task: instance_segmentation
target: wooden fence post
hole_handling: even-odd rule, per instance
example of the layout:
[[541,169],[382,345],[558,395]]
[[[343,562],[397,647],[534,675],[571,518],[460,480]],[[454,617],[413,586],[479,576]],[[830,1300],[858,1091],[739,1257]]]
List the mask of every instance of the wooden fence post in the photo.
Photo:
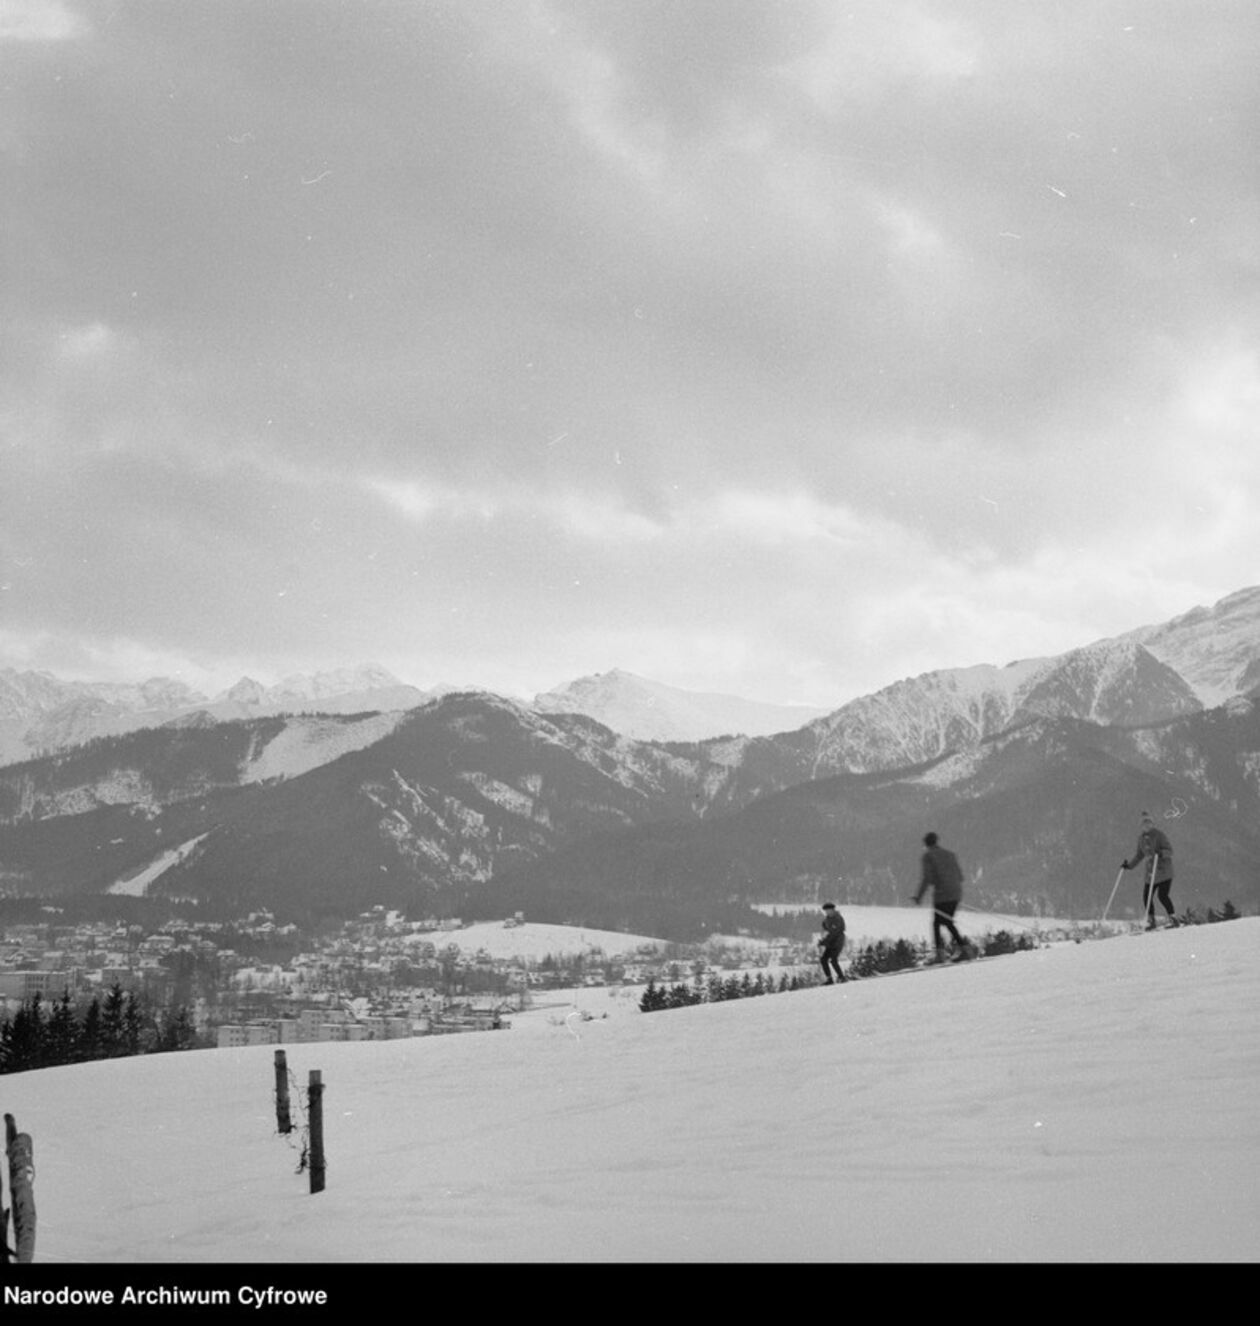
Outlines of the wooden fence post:
[[323,1111],[322,1107],[323,1085],[320,1070],[311,1070],[309,1075],[308,1100],[310,1193],[314,1194],[325,1190],[325,1158],[323,1140]]
[[275,1050],[275,1082],[277,1130],[284,1136],[292,1131],[287,1067],[285,1050]]
[[14,1116],[5,1113],[6,1147],[8,1159],[11,1212],[14,1232],[14,1259],[19,1263],[33,1262],[36,1230],[36,1216],[33,1189],[34,1176],[33,1143],[29,1134],[17,1132]]

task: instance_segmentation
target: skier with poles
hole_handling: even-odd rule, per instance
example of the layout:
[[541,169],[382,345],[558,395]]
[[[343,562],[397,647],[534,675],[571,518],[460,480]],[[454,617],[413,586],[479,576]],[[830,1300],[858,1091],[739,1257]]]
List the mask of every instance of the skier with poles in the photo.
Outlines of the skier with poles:
[[847,979],[839,966],[839,957],[845,941],[846,928],[844,920],[833,902],[823,903],[822,935],[817,942],[820,950],[820,962],[827,984],[844,983]]
[[1126,871],[1134,868],[1144,861],[1149,861],[1143,892],[1143,906],[1147,930],[1155,930],[1154,901],[1157,896],[1172,924],[1176,924],[1175,910],[1170,897],[1173,877],[1172,846],[1167,836],[1156,826],[1150,812],[1142,811],[1141,828],[1134,856],[1122,862],[1122,869]]
[[972,956],[971,948],[955,926],[954,915],[961,901],[963,873],[957,857],[953,852],[939,845],[938,834],[930,832],[922,839],[927,850],[921,855],[922,871],[920,887],[912,899],[917,906],[926,891],[931,889],[933,897],[933,937],[936,963],[944,961],[943,930],[948,930],[958,951],[952,960],[961,961]]

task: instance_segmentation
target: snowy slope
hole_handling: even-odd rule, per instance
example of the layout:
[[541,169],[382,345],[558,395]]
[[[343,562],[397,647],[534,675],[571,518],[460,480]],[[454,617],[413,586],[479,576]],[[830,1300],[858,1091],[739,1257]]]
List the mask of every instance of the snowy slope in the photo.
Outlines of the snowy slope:
[[263,782],[278,778],[296,777],[353,751],[360,750],[382,739],[395,729],[405,716],[402,712],[368,714],[356,720],[317,717],[298,717],[287,723],[280,733],[254,754],[240,775],[242,783]]
[[197,725],[303,712],[342,714],[401,711],[435,698],[441,691],[423,692],[402,682],[378,665],[366,664],[356,668],[288,677],[270,688],[246,677],[211,700],[172,679],[155,678],[140,684],[64,682],[49,674],[0,669],[0,765],[18,762],[40,752],[62,750],[98,738],[167,725]]
[[456,931],[419,933],[416,939],[436,944],[439,948],[453,946],[468,954],[484,951],[496,959],[522,958],[534,962],[548,956],[583,954],[597,948],[610,957],[618,957],[640,949],[660,947],[665,942],[647,936],[589,928],[531,922],[509,927],[500,922],[478,922]]
[[152,883],[168,870],[180,864],[193,854],[208,835],[202,834],[162,854],[148,867],[136,874],[118,881],[106,891],[111,894],[138,897],[143,897]]
[[809,726],[817,741],[812,776],[821,777],[848,769],[863,771],[907,766],[931,759],[950,749],[966,749],[1009,724],[1024,694],[1047,673],[1053,660],[1024,660],[1001,668],[983,665],[962,669],[945,669],[898,682],[871,695],[859,698]]
[[340,1262],[881,1262],[1254,1261],[1260,1242],[1260,1048],[1255,1011],[1260,998],[1260,918],[1229,923],[1060,946],[914,975],[609,1020],[559,1019],[544,1032],[502,1032],[379,1043],[290,1045],[286,1055],[300,1090],[314,1068],[323,1076],[327,1191],[311,1196],[296,1149],[275,1133],[271,1047],[101,1062],[5,1077],[5,1107],[34,1138],[39,1218],[37,1259],[63,1268],[76,1262],[305,1263],[315,1284]]
[[591,717],[618,732],[638,740],[685,742],[706,740],[725,735],[765,735],[796,730],[826,711],[812,708],[761,703],[727,695],[684,691],[616,669],[582,678],[535,697],[531,707],[542,713],[576,712]]
[[[455,931],[417,933],[417,939],[442,947],[452,945],[471,955],[481,949],[496,959],[521,958],[536,962],[546,956],[572,955],[598,949],[610,957],[619,957],[646,948],[662,948],[666,941],[644,935],[528,921],[516,926],[506,926],[501,922],[477,922]],[[859,946],[881,940],[928,939],[931,917],[926,907],[844,906],[841,910],[846,922],[847,954]],[[1016,917],[965,906],[958,917],[961,932],[974,938],[1001,929],[1047,935],[1062,932],[1075,924],[1071,921],[1053,918]],[[757,909],[769,914],[820,911],[814,904],[765,904]],[[753,949],[766,946],[764,940],[734,936],[727,942]]]
[[205,697],[171,678],[154,678],[139,684],[63,681],[47,673],[0,668],[0,765],[26,759],[38,752],[83,742],[98,736],[114,735],[140,727],[156,725],[203,702]]
[[436,696],[436,692],[424,692],[401,681],[379,665],[365,664],[361,666],[306,675],[293,674],[268,687],[246,676],[206,706],[207,711],[221,720],[226,719],[306,712],[348,714],[371,710],[390,711],[412,708]]
[[808,727],[817,744],[812,773],[817,778],[847,769],[865,771],[903,767],[933,759],[949,751],[967,750],[1009,727],[1036,717],[1069,717],[1101,724],[1133,725],[1156,722],[1198,711],[1202,705],[1188,684],[1137,641],[1102,641],[1055,657],[1019,661],[1000,668],[986,665],[937,671],[903,681],[854,701]]
[[1156,657],[1177,671],[1193,688],[1206,707],[1220,704],[1260,681],[1256,666],[1260,663],[1260,587],[1251,587],[1226,596],[1210,608],[1199,607],[1165,624],[1147,627],[1131,633],[1128,637],[1141,643]]

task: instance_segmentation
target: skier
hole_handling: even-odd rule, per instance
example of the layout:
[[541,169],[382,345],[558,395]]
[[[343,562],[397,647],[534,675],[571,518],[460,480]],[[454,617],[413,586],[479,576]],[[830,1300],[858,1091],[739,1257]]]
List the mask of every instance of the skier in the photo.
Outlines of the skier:
[[842,983],[848,981],[839,966],[839,957],[845,941],[846,923],[833,902],[823,904],[822,935],[817,942],[820,950],[820,962],[827,984],[834,984],[837,980]]
[[922,840],[927,850],[923,853],[921,883],[913,899],[916,906],[930,887],[933,897],[933,936],[936,962],[944,961],[943,930],[948,930],[958,951],[953,960],[960,961],[971,956],[970,948],[958,930],[953,918],[962,896],[963,873],[955,853],[939,845],[938,834],[929,831]]
[[1152,890],[1163,906],[1172,924],[1176,924],[1175,910],[1170,896],[1173,879],[1172,846],[1167,836],[1156,826],[1150,813],[1144,810],[1141,815],[1141,827],[1133,860],[1126,859],[1121,866],[1127,871],[1146,861],[1150,863],[1144,870],[1143,901],[1148,930],[1156,928],[1152,895]]

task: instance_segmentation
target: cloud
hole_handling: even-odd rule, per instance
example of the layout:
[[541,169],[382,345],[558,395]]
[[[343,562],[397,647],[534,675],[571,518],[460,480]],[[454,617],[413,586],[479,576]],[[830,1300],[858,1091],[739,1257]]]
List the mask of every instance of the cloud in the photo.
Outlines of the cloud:
[[358,481],[362,490],[411,522],[422,526],[438,521],[541,521],[551,526],[555,535],[609,546],[667,543],[680,549],[717,541],[739,544],[748,548],[815,545],[831,547],[878,543],[890,534],[901,534],[890,522],[861,516],[843,505],[830,504],[805,491],[773,491],[724,488],[694,498],[666,498],[651,517],[630,508],[623,501],[595,490],[510,488],[491,493],[411,480],[369,478]]
[[1192,368],[1184,388],[1183,409],[1188,420],[1197,428],[1212,432],[1223,432],[1235,438],[1254,427],[1260,412],[1260,350],[1243,345],[1222,347]]
[[[13,121],[4,129],[14,236],[0,339],[0,542],[16,556],[5,625],[181,652],[254,648],[288,671],[333,658],[348,639],[474,682],[509,666],[521,681],[523,636],[543,687],[588,662],[651,673],[674,649],[674,676],[734,659],[759,694],[821,699],[916,668],[1045,650],[1179,611],[1237,588],[1257,557],[1255,238],[1254,71],[1245,57],[1260,8],[1218,0],[1194,8],[1153,0],[1123,24],[1114,8],[975,3],[550,0],[294,6],[188,4],[96,7],[89,60],[70,4],[7,6]],[[627,657],[594,656],[603,632]]]
[[121,339],[116,331],[100,322],[95,322],[88,325],[72,328],[61,333],[59,352],[62,359],[69,362],[101,361],[116,354],[120,350]]
[[657,537],[663,532],[660,524],[631,510],[619,502],[574,490],[546,492],[517,488],[492,493],[408,480],[371,478],[360,481],[361,489],[415,524],[423,525],[441,521],[520,524],[541,521],[551,526],[555,535],[601,544],[637,543]]
[[928,90],[973,76],[982,60],[978,42],[962,21],[931,13],[917,3],[889,3],[883,0],[877,5],[824,6],[820,11],[830,15],[830,31],[806,54],[784,64],[779,73],[795,82],[824,112],[835,113],[854,104],[878,98],[909,83]]
[[59,679],[131,683],[155,677],[173,677],[196,689],[207,691],[215,673],[179,649],[148,643],[123,636],[89,639],[53,630],[29,631],[0,630],[0,655],[4,666],[24,671],[52,671]]
[[807,493],[776,493],[729,490],[717,494],[710,500],[697,503],[690,509],[684,523],[689,528],[717,531],[723,536],[762,545],[811,544],[851,546],[861,542],[875,532],[852,512],[842,507],[830,505]]
[[1260,449],[1255,444],[1255,422],[1260,412],[1260,349],[1237,340],[1211,348],[1187,368],[1160,456],[1159,481],[1168,483],[1176,498],[1167,504],[1176,535],[1164,558],[1202,571],[1233,554],[1244,578],[1260,567],[1260,529],[1255,516],[1260,507]]
[[476,518],[481,521],[491,520],[503,507],[501,500],[464,493],[439,485],[423,484],[417,481],[370,478],[359,481],[362,489],[411,521],[421,523],[441,518],[454,519]]
[[660,184],[666,159],[662,133],[645,124],[636,124],[624,111],[627,89],[612,59],[603,53],[568,42],[552,65],[553,84],[567,103],[572,122],[581,138],[601,156],[623,170],[645,187],[654,188]]
[[0,0],[0,42],[58,42],[71,40],[86,35],[90,29],[88,22],[70,7],[59,0]]

